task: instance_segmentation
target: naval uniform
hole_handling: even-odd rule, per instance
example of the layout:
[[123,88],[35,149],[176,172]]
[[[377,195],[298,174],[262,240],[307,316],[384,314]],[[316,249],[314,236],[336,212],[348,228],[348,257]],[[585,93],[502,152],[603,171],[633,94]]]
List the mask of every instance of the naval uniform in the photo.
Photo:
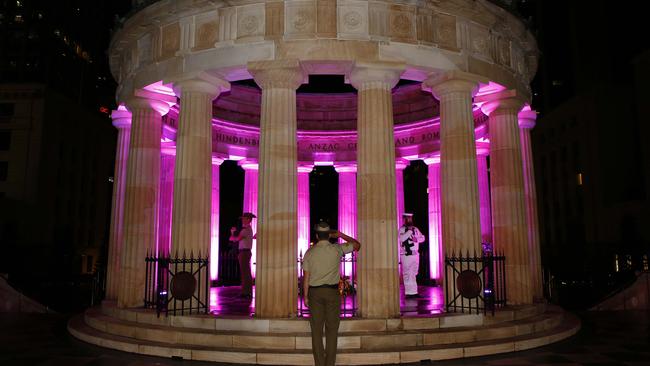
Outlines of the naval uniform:
[[416,226],[401,226],[399,232],[400,249],[402,268],[403,280],[405,291],[405,295],[417,295],[418,291],[416,278],[419,268],[419,255],[418,248],[420,243],[424,242],[425,238]]

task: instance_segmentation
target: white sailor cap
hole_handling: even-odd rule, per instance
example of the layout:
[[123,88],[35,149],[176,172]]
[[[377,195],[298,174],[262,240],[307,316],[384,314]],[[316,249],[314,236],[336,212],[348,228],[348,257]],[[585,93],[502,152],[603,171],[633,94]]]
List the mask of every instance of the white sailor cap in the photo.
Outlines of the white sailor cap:
[[405,217],[413,217],[413,213],[405,212],[404,212],[402,216]]

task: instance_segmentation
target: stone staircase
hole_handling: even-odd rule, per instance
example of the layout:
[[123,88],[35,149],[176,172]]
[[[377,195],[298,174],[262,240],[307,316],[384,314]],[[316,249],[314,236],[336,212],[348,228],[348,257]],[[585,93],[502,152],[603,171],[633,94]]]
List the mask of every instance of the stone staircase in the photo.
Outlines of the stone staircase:
[[[208,315],[157,317],[155,312],[142,309],[120,309],[110,302],[104,302],[101,307],[92,308],[72,319],[67,326],[71,334],[88,343],[128,352],[167,357],[181,357],[185,359],[231,363],[282,365],[313,365],[309,324],[306,319],[262,319],[243,317],[217,317]],[[555,306],[541,304],[519,307],[512,307],[499,311],[494,315],[444,314],[428,317],[405,317],[394,319],[342,319],[339,331],[337,364],[354,365],[392,364],[469,357],[524,350],[559,341],[576,333],[580,326],[579,319]]]

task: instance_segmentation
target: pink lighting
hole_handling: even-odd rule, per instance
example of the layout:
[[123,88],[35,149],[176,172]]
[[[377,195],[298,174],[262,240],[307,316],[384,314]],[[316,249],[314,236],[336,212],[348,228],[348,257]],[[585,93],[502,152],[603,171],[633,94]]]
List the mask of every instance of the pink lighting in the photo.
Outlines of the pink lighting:
[[297,194],[298,236],[298,256],[303,256],[309,247],[310,221],[310,203],[309,180],[309,173],[313,170],[312,166],[298,166],[297,183],[297,188],[298,192]]
[[212,200],[211,211],[211,234],[210,257],[210,277],[213,281],[218,279],[218,273],[219,265],[218,261],[219,255],[219,206],[220,202],[219,199],[220,187],[219,183],[220,175],[220,164],[224,161],[220,159],[213,159],[212,170],[212,187],[211,196]]
[[480,221],[482,241],[492,243],[492,230],[491,213],[490,200],[489,183],[487,161],[487,157],[485,152],[479,152],[477,159],[478,186],[480,201]]
[[[334,167],[338,173],[339,185],[338,214],[338,230],[355,238],[357,234],[356,188],[356,166],[352,165],[338,165]],[[344,276],[350,276],[352,273],[352,263],[349,261],[345,263],[342,274]],[[351,255],[350,253],[345,258],[350,259]]]
[[476,96],[480,96],[485,95],[501,92],[501,91],[506,90],[506,87],[500,84],[491,81],[487,84],[481,84],[480,88],[476,95]]
[[440,175],[440,157],[434,157],[423,160],[428,166],[428,194],[429,240],[429,252],[430,278],[438,280],[441,279],[442,270],[442,247],[441,224],[441,198]]
[[397,221],[398,227],[401,226],[402,216],[405,210],[404,205],[404,190],[403,173],[404,169],[408,166],[408,161],[399,159],[396,163],[396,199],[397,217]]
[[156,93],[171,96],[175,96],[175,94],[172,88],[171,84],[163,84],[162,80],[157,82],[153,83],[146,86],[142,89],[147,90]]
[[[243,208],[243,212],[250,212],[257,215],[258,199],[258,164],[243,160],[239,163],[245,171],[245,175]],[[251,254],[251,273],[254,279],[255,278],[256,272],[256,239],[254,239]],[[255,218],[251,221],[251,225],[254,235],[257,231],[257,219]]]
[[173,196],[175,159],[175,155],[161,155],[161,161],[159,211],[158,252],[158,253],[163,254],[171,253],[171,236],[172,218]]

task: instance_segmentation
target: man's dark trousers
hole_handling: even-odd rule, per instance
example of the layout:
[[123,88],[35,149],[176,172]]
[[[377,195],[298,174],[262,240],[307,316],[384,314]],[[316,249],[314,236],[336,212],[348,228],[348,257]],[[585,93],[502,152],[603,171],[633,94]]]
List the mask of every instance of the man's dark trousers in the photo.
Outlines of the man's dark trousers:
[[242,295],[252,295],[252,282],[251,267],[250,263],[252,254],[250,249],[240,249],[238,255],[238,260],[240,268],[240,272],[241,286]]
[[[315,361],[315,366],[334,366],[336,361],[338,329],[340,321],[339,317],[340,311],[340,296],[337,288],[323,287],[309,288],[309,294],[310,324],[312,332],[312,349]],[[322,338],[323,334],[323,326],[325,326],[326,342],[326,349],[324,349]]]

